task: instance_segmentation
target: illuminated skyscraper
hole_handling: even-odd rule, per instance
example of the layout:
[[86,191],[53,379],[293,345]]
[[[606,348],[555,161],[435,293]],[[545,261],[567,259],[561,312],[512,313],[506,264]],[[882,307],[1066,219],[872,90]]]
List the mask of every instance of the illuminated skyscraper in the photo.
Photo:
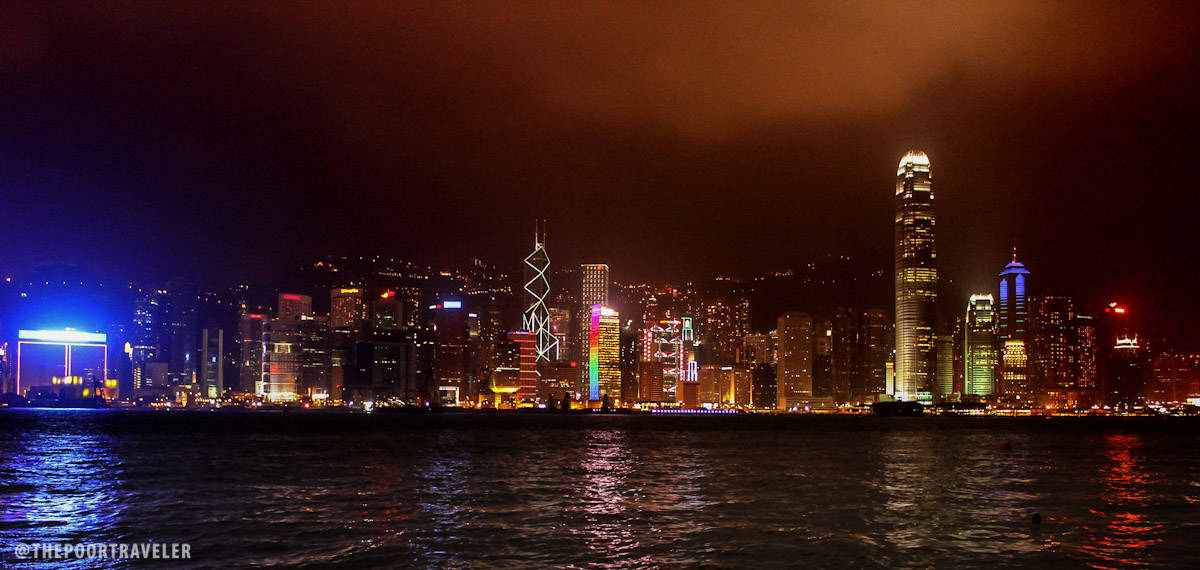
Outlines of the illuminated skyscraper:
[[606,397],[614,404],[620,401],[621,393],[620,350],[620,328],[619,317],[616,310],[597,304],[592,307],[589,331],[588,376],[589,380],[588,397],[592,404],[598,406]]
[[705,341],[713,351],[716,359],[726,362],[733,362],[745,336],[749,333],[750,317],[750,303],[748,299],[734,296],[727,299],[718,298],[703,307]]
[[537,340],[537,361],[541,362],[558,359],[558,343],[551,329],[549,313],[546,300],[551,288],[547,275],[550,263],[546,248],[546,239],[545,220],[539,220],[535,227],[534,250],[525,259],[525,279],[524,288],[526,299],[526,307],[523,314],[522,327],[525,331],[532,332]]
[[808,314],[799,312],[786,312],[778,318],[778,329],[777,392],[776,403],[779,409],[789,409],[812,397],[813,377],[813,346],[812,342],[813,326],[812,318]]
[[537,393],[538,372],[536,362],[536,337],[532,333],[518,331],[508,333],[509,340],[518,346],[518,357],[517,362],[519,387],[515,394],[515,399],[519,404],[532,405],[536,403]]
[[894,395],[901,400],[915,401],[919,392],[930,390],[935,380],[936,364],[935,332],[938,279],[935,238],[934,194],[932,190],[930,160],[924,152],[912,149],[901,160],[897,171],[895,233],[895,281],[896,315],[895,338],[896,346]]
[[263,329],[263,374],[255,389],[256,394],[270,401],[279,402],[295,401],[299,397],[302,356],[300,345],[300,333],[297,320],[279,319],[264,320]]
[[605,264],[581,264],[581,302],[590,308],[597,304],[608,306],[609,299],[609,267]]
[[662,402],[676,402],[678,382],[685,380],[687,366],[682,325],[681,320],[665,320],[649,323],[643,333],[643,341],[642,356],[643,360],[662,363]]
[[[514,331],[509,333],[497,345],[496,365],[489,375],[490,391],[495,397],[494,404],[498,407],[513,408],[536,405],[539,379],[536,363],[536,338],[532,333],[521,331]],[[544,367],[549,380],[553,382],[554,370],[550,363]],[[553,390],[556,386],[548,386],[548,390]],[[559,392],[560,399],[563,392]]]
[[[575,342],[569,343],[582,348],[581,360],[587,361],[588,357],[590,327],[588,326],[592,315],[592,308],[596,305],[609,306],[609,267],[604,264],[582,264],[580,268],[579,287],[579,302],[575,313],[577,322],[582,326],[577,327]],[[584,393],[588,392],[589,370],[586,366],[581,368],[581,386]],[[559,351],[561,356],[564,347],[560,344]]]
[[135,301],[135,310],[131,335],[132,340],[130,350],[133,382],[131,388],[140,389],[149,388],[146,372],[146,364],[160,360],[165,348],[169,344],[170,338],[165,326],[166,312],[159,297],[166,293],[162,291],[149,291]]
[[971,296],[968,303],[964,320],[964,395],[980,397],[993,395],[995,388],[996,370],[997,366],[996,321],[993,296],[989,294],[976,294]]
[[[1027,293],[1030,273],[1017,259],[1015,246],[1012,260],[1000,274],[998,314],[998,345],[1001,349],[1000,358],[1000,392],[1005,395],[1027,398],[1033,393],[1028,372],[1028,364],[1030,348],[1028,305]],[[1010,350],[1015,354],[1009,355]]]
[[363,290],[359,288],[335,288],[330,291],[331,307],[330,311],[329,352],[330,363],[329,374],[330,398],[339,401],[342,397],[342,388],[346,383],[348,375],[353,375],[359,333],[367,322],[367,313]]
[[1027,350],[1027,345],[1021,341],[1015,340],[1007,340],[1001,346],[1000,366],[1001,370],[1000,393],[1006,396],[1011,396],[1018,399],[1028,398],[1031,392],[1031,388],[1027,374],[1029,360]]

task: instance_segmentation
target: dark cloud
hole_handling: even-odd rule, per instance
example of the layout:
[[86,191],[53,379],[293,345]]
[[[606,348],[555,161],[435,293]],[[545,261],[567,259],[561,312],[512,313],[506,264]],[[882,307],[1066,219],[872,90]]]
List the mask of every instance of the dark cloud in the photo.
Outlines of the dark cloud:
[[714,3],[116,3],[8,4],[0,9],[0,175],[12,245],[0,254],[0,263],[18,268],[53,257],[139,275],[195,272],[262,279],[309,256],[331,250],[376,250],[440,263],[479,255],[501,263],[520,260],[534,213],[552,218],[552,255],[557,262],[608,261],[625,278],[685,278],[796,265],[829,253],[849,253],[870,267],[890,264],[893,164],[908,147],[924,147],[933,159],[943,261],[958,293],[989,286],[1011,243],[1019,244],[1039,283],[1098,297],[1122,293],[1170,313],[1172,295],[1200,279],[1192,217],[1198,205],[1190,168],[1197,144],[1196,5],[1189,3],[1012,2]]

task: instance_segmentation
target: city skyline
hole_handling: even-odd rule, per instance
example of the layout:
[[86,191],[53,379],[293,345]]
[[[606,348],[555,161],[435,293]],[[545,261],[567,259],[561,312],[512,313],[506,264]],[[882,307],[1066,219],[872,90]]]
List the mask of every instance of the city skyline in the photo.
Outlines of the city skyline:
[[[1192,104],[1194,30],[1174,8],[1021,2],[970,9],[949,4],[921,6],[919,19],[908,6],[770,6],[694,21],[677,6],[644,11],[583,5],[572,11],[527,5],[501,23],[435,6],[382,6],[360,11],[296,7],[267,16],[251,5],[206,12],[179,5],[126,8],[120,21],[80,6],[45,4],[3,18],[17,57],[6,61],[2,105],[15,111],[0,134],[0,180],[14,213],[7,226],[19,248],[0,250],[0,270],[19,275],[42,263],[73,263],[110,280],[147,280],[163,274],[199,281],[267,282],[325,253],[386,254],[441,266],[478,256],[497,264],[529,253],[509,237],[526,233],[530,217],[549,218],[555,260],[570,265],[602,261],[623,281],[681,281],[719,274],[754,275],[844,254],[873,267],[889,265],[889,200],[878,191],[890,183],[883,165],[910,148],[923,148],[938,162],[939,213],[947,222],[939,254],[958,298],[991,285],[996,256],[1016,243],[1041,282],[1103,298],[1126,294],[1160,315],[1174,307],[1167,289],[1200,279],[1200,263],[1186,245],[1197,193],[1186,191],[1200,120]],[[852,22],[866,32],[862,43],[828,32]],[[46,227],[55,222],[87,227],[47,239]],[[574,36],[540,23],[558,18],[574,21]],[[714,36],[728,51],[688,50]],[[405,35],[385,22],[425,21]],[[648,239],[674,255],[645,255]],[[167,33],[169,22],[188,22],[190,33]],[[534,38],[561,48],[545,53],[531,49]],[[425,73],[433,59],[443,62],[445,73]],[[221,37],[217,50],[193,37]],[[324,77],[337,77],[346,90],[326,87]],[[1200,319],[1200,308],[1185,307],[1186,321]],[[596,69],[604,80],[587,79],[579,69]]]
[[1200,557],[1194,547],[1200,448],[1200,269],[1196,156],[1200,146],[1200,2],[1111,0],[614,2],[204,1],[22,0],[0,3],[0,452],[0,567],[83,565],[438,567],[1192,567]]

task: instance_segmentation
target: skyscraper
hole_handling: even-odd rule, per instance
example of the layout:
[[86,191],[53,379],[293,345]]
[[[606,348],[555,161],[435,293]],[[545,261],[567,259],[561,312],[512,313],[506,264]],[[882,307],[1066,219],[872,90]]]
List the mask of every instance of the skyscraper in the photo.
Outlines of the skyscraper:
[[238,341],[240,356],[238,364],[239,390],[249,392],[256,392],[263,379],[264,333],[264,315],[258,314],[242,313],[239,319],[238,328]]
[[1078,364],[1079,378],[1078,386],[1083,389],[1094,389],[1097,385],[1098,372],[1096,336],[1097,332],[1095,320],[1089,316],[1076,314],[1074,328],[1076,342],[1074,347],[1075,357]]
[[609,301],[609,267],[605,264],[581,264],[581,302],[589,307],[598,304],[607,306]]
[[954,392],[954,336],[947,334],[935,336],[937,352],[937,365],[935,387],[934,392],[938,398],[949,398]]
[[278,296],[278,306],[277,317],[286,320],[295,320],[304,315],[312,315],[312,298],[307,295],[281,293]]
[[861,331],[855,312],[849,309],[837,308],[831,320],[831,351],[832,395],[837,402],[844,402],[852,400],[852,394],[856,396],[864,391],[862,387],[860,353],[861,346],[860,337]]
[[330,398],[334,400],[342,400],[342,389],[346,384],[348,376],[352,377],[355,369],[355,360],[360,333],[367,323],[367,307],[362,288],[335,288],[330,291],[331,306],[329,324],[329,357],[330,361],[329,374]]
[[518,405],[524,404],[531,405],[536,403],[538,374],[536,362],[536,337],[531,333],[523,331],[508,332],[508,340],[518,346],[517,366],[518,372],[517,377],[519,384],[518,389],[514,394],[514,398]]
[[300,366],[298,380],[298,389],[302,397],[327,401],[334,390],[331,380],[331,363],[329,345],[329,330],[328,319],[323,316],[302,315],[295,323],[297,332],[297,347],[300,352]]
[[811,368],[812,384],[810,393],[812,397],[823,398],[834,398],[835,391],[834,386],[833,341],[832,334],[833,324],[827,320],[816,324],[811,335],[812,346],[811,359]]
[[638,385],[638,400],[644,403],[663,403],[663,376],[664,368],[662,362],[642,360],[638,365],[637,381]]
[[997,362],[996,331],[996,322],[993,296],[989,294],[976,294],[971,296],[967,306],[964,322],[964,384],[963,389],[964,395],[979,397],[988,396],[994,394]]
[[526,307],[523,313],[522,328],[536,336],[537,361],[541,362],[558,359],[558,344],[550,326],[549,310],[546,304],[546,299],[550,291],[550,286],[547,274],[550,262],[546,249],[546,239],[545,220],[539,220],[535,226],[534,250],[524,259],[525,269],[524,290],[526,298]]
[[201,349],[199,363],[199,379],[200,397],[207,399],[220,398],[224,393],[224,331],[219,328],[204,328],[201,332]]
[[433,370],[440,399],[445,403],[455,403],[467,399],[471,391],[470,370],[468,363],[470,338],[469,317],[470,313],[462,308],[462,302],[455,300],[445,300],[429,307],[430,323],[435,341],[434,347]]
[[[592,310],[595,305],[601,305],[607,307],[609,303],[609,267],[604,264],[582,264],[580,268],[579,289],[579,302],[575,312],[576,320],[581,326],[577,327],[575,342],[571,343],[582,348],[583,354],[581,360],[587,361],[589,354],[589,348],[590,320],[592,316]],[[589,368],[585,366],[580,369],[581,373],[581,386],[584,392],[588,392]],[[561,344],[558,351],[563,352]]]
[[296,401],[299,396],[302,355],[300,348],[300,333],[297,320],[281,319],[264,320],[263,329],[263,373],[261,381],[256,385],[255,394],[274,402]]
[[199,296],[195,285],[182,281],[173,281],[167,284],[167,295],[166,330],[169,335],[169,342],[160,345],[160,350],[165,348],[168,365],[168,375],[172,384],[194,384],[198,354],[199,318]]
[[330,295],[331,299],[330,322],[331,328],[340,330],[355,331],[359,330],[365,317],[365,307],[362,290],[358,288],[340,288],[331,290]]
[[606,397],[613,403],[617,403],[621,396],[620,347],[620,325],[617,311],[596,303],[591,309],[591,316],[589,330],[589,347],[588,370],[589,386],[588,399],[597,407]]
[[778,391],[777,385],[778,377],[777,368],[775,364],[768,363],[756,364],[752,371],[751,406],[760,409],[776,408]]
[[1035,349],[1036,380],[1040,382],[1041,386],[1048,389],[1072,389],[1078,387],[1079,373],[1077,356],[1075,351],[1076,341],[1076,326],[1073,300],[1070,296],[1056,295],[1046,295],[1041,297],[1036,305],[1032,321],[1032,336]]
[[1097,324],[1096,338],[1098,351],[1099,385],[1103,404],[1113,406],[1128,406],[1142,403],[1145,380],[1150,364],[1149,359],[1150,351],[1145,338],[1140,332],[1141,327],[1133,312],[1126,306],[1113,301],[1106,307]]
[[781,409],[789,409],[812,397],[813,374],[812,370],[813,360],[812,346],[813,320],[808,314],[800,312],[787,312],[780,316],[777,324],[778,330],[777,390],[776,405]]
[[1000,358],[1000,392],[1005,395],[1026,398],[1030,397],[1033,391],[1029,380],[1028,365],[1030,346],[1027,290],[1030,272],[1017,259],[1015,246],[1012,260],[1000,274],[998,316],[998,345],[1001,349]]
[[853,401],[866,401],[886,391],[886,377],[889,359],[891,352],[887,337],[889,324],[886,313],[881,309],[868,309],[860,314],[861,327],[860,340],[861,377],[862,385],[860,392],[852,383]]
[[686,358],[681,320],[664,320],[648,323],[643,333],[642,360],[662,363],[662,402],[676,402],[678,383],[686,379]]
[[135,310],[131,335],[132,340],[130,350],[132,381],[131,388],[139,390],[149,387],[147,380],[146,367],[149,363],[161,360],[170,338],[165,327],[166,313],[164,303],[160,302],[160,297],[166,292],[158,291],[149,291],[135,300]]
[[744,335],[743,345],[738,359],[740,363],[749,366],[765,363],[775,363],[777,355],[777,330],[770,333],[756,333]]
[[936,367],[935,331],[938,278],[935,241],[934,195],[932,189],[930,161],[924,151],[910,150],[900,161],[897,173],[895,232],[896,361],[894,396],[902,400],[916,400],[919,392],[930,390],[934,382]]
[[[533,334],[525,331],[508,332],[505,338],[497,343],[496,365],[489,375],[489,388],[494,397],[494,406],[516,408],[536,404],[538,388],[538,368],[536,364],[536,339]],[[554,370],[550,370],[551,365],[547,363],[545,373],[553,383]]]

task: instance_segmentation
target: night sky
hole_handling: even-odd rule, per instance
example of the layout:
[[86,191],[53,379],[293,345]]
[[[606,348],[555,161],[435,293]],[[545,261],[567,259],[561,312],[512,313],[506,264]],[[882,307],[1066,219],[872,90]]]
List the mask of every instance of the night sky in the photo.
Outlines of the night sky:
[[933,163],[941,266],[955,296],[991,287],[1014,242],[1033,274],[1035,292],[1051,286],[1093,302],[1115,295],[1158,315],[1162,328],[1181,340],[1198,341],[1200,263],[1197,252],[1200,4],[1187,2],[1047,3],[1043,2],[589,3],[78,2],[0,4],[0,113],[1,271],[18,274],[42,263],[73,263],[112,278],[163,279],[176,275],[211,283],[265,279],[327,252],[376,252],[440,265],[479,257],[514,271],[530,244],[534,215],[550,218],[550,255],[555,263],[608,262],[618,280],[706,278],[718,273],[744,275],[802,264],[830,254],[861,258],[864,270],[891,267],[895,165],[909,147],[927,150]]

